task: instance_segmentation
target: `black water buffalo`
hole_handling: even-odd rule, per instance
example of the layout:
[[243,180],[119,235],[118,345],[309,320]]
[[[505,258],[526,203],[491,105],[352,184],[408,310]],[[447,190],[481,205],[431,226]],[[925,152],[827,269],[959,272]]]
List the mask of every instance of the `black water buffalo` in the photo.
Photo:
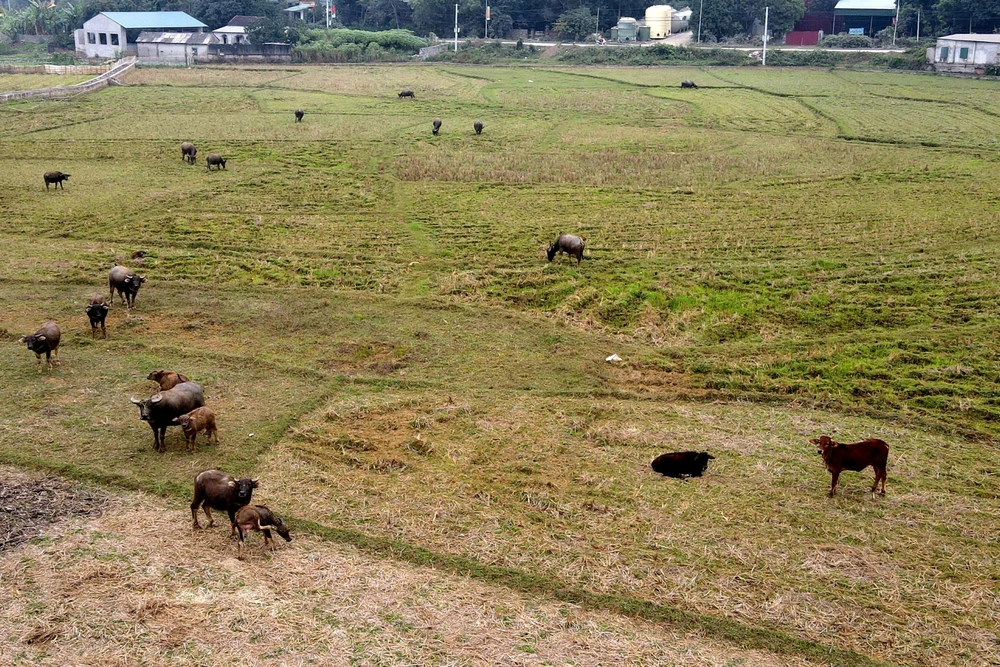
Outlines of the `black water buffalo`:
[[43,324],[41,328],[31,335],[23,336],[18,342],[26,344],[27,349],[35,352],[38,363],[38,372],[42,371],[41,355],[45,353],[47,366],[51,371],[53,364],[52,356],[55,356],[54,364],[59,364],[58,351],[61,335],[61,330],[55,322],[50,321]]
[[433,119],[432,128],[432,134],[436,136],[438,134],[443,121],[439,118]]
[[700,477],[708,467],[708,461],[715,458],[706,452],[685,451],[681,452],[665,453],[654,459],[650,464],[653,470],[665,476],[678,478],[695,477]]
[[135,307],[135,299],[141,285],[146,282],[146,278],[137,274],[123,266],[117,265],[109,272],[110,300],[112,305],[116,291],[118,292],[123,305],[130,309]]
[[184,141],[181,145],[182,160],[186,161],[191,165],[195,164],[197,152],[197,148],[192,143]]
[[215,170],[226,169],[226,159],[215,153],[211,153],[207,155],[206,160],[207,169],[211,171],[214,165],[217,169]]
[[301,122],[303,118],[305,112],[301,109],[297,109],[294,113],[295,118],[297,122]]
[[477,119],[474,123],[474,129],[477,135],[480,135],[484,127],[482,122],[478,120]]
[[56,184],[60,189],[64,189],[62,183],[70,178],[70,174],[65,173],[58,171],[52,171],[44,173],[43,177],[47,191],[50,184]]
[[399,98],[408,98],[415,99],[414,91],[408,89],[400,92],[398,95]]
[[92,329],[92,337],[96,337],[99,325],[104,338],[107,338],[105,322],[109,307],[102,295],[96,295],[91,297],[88,304],[85,309],[89,319]]
[[201,386],[193,382],[184,382],[169,390],[159,392],[145,401],[140,401],[133,396],[130,399],[132,403],[139,406],[141,419],[149,424],[154,433],[154,449],[161,452],[165,450],[165,437],[167,426],[177,426],[174,419],[204,405],[204,394]]
[[547,248],[547,257],[550,262],[554,259],[557,253],[562,252],[572,257],[576,257],[579,265],[582,260],[586,242],[586,238],[570,234],[560,234],[554,242]]
[[194,529],[201,529],[197,517],[197,510],[200,505],[209,521],[207,528],[215,524],[210,510],[227,511],[231,524],[231,537],[236,534],[236,512],[242,507],[248,505],[252,498],[253,490],[258,487],[258,480],[249,478],[238,479],[218,470],[205,470],[197,475],[194,482],[194,498],[190,506]]
[[693,81],[689,80],[685,80],[681,82],[681,87],[684,88],[689,88],[696,89],[699,87]]

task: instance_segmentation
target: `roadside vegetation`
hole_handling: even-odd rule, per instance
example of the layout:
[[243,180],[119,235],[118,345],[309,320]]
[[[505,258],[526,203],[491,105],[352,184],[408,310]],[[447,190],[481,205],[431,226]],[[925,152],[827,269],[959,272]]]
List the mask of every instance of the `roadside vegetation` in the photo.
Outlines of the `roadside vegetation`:
[[[295,67],[140,69],[123,85],[72,100],[15,102],[0,107],[0,339],[8,349],[0,361],[8,405],[0,421],[0,462],[165,497],[170,529],[129,532],[118,519],[30,552],[13,570],[32,572],[33,588],[1,608],[8,637],[58,626],[51,654],[79,661],[48,563],[63,562],[81,580],[107,556],[129,582],[143,582],[150,558],[146,544],[176,543],[169,580],[245,582],[234,563],[207,569],[192,560],[186,500],[194,473],[210,467],[262,477],[261,496],[308,539],[274,555],[312,563],[323,539],[557,605],[670,629],[706,639],[724,662],[738,649],[761,651],[759,663],[984,665],[997,660],[1000,488],[993,465],[1000,428],[1000,351],[995,335],[1000,205],[988,175],[997,165],[1000,90],[994,82],[896,73],[768,68],[548,68],[531,67]],[[182,434],[170,431],[165,455],[152,451],[152,434],[127,399],[153,393],[145,374],[158,367],[179,370],[202,383],[219,420],[221,444],[184,455]],[[823,432],[843,441],[879,436],[890,444],[887,497],[869,499],[870,473],[844,473],[836,498],[826,497],[830,478],[809,440]],[[83,309],[88,296],[104,291],[110,266],[141,248],[146,278],[133,313],[111,309],[108,340],[92,339]],[[715,456],[704,478],[684,482],[655,477],[647,465],[658,452],[707,449]],[[62,367],[44,374],[16,340],[50,318],[63,325]],[[354,645],[405,651],[400,661],[447,662],[449,642],[434,655],[407,653],[386,628],[367,640],[353,618],[339,620]],[[544,248],[562,231],[588,237],[585,261],[545,260]],[[226,171],[210,173],[179,159],[182,139],[229,158]],[[277,605],[274,613],[318,632],[324,610]],[[145,635],[111,621],[91,631],[115,647]],[[54,168],[73,174],[64,191],[45,192],[41,174]],[[211,639],[184,636],[185,655],[196,662]],[[152,611],[136,627],[165,637]],[[218,534],[200,553],[232,552]]]

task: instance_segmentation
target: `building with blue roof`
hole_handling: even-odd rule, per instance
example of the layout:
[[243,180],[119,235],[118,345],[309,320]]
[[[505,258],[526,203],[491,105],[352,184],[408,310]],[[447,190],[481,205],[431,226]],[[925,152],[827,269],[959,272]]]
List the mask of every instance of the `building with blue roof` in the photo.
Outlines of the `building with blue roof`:
[[134,40],[140,31],[203,32],[207,25],[184,12],[178,11],[166,11],[162,12],[101,12],[84,23],[83,28],[75,31],[76,51],[87,58],[117,58],[136,51],[135,44],[128,43],[129,31]]

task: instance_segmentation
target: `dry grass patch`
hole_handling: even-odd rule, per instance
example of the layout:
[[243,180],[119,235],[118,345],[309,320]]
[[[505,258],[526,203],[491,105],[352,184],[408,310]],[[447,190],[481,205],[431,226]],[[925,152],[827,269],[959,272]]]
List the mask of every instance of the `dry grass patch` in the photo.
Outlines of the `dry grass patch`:
[[682,635],[662,627],[601,612],[584,611],[573,605],[535,600],[512,591],[421,568],[375,559],[349,548],[332,546],[293,532],[293,543],[281,543],[273,554],[265,551],[259,536],[250,539],[245,562],[237,561],[235,544],[227,539],[228,530],[191,532],[185,506],[167,506],[142,495],[125,497],[102,518],[68,520],[55,535],[22,547],[0,559],[0,580],[17,580],[0,601],[0,660],[7,664],[199,665],[374,664],[470,665],[520,664],[751,665],[807,665],[803,660],[737,648],[693,634]]

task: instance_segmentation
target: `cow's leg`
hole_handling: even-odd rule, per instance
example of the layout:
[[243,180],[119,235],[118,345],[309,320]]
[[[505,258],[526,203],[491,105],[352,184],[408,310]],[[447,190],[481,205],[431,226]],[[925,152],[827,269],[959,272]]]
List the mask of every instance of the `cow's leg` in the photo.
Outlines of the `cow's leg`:
[[242,525],[234,524],[234,529],[238,531],[238,538],[239,542],[238,547],[238,559],[242,560],[245,540],[245,534]]
[[57,347],[52,350],[52,351],[54,355],[54,362],[56,365],[60,365],[59,356],[59,348]]
[[272,552],[274,549],[274,541],[272,537],[271,531],[268,529],[263,529],[263,533],[265,541],[265,546],[270,545]]
[[48,370],[52,370],[53,366],[52,355],[52,351],[50,350],[46,352],[46,363]]
[[832,473],[832,479],[831,488],[829,494],[830,498],[834,496],[839,477],[840,473],[841,472],[837,471]]
[[211,528],[214,524],[214,519],[211,512],[209,505],[207,503],[203,505],[203,510],[205,514],[208,519],[208,523],[206,527]]
[[[885,496],[885,485],[887,476],[887,472],[885,467],[881,467],[876,469],[876,486],[878,486],[879,478],[881,479],[881,488],[880,495]],[[873,486],[873,494],[875,490]]]
[[36,357],[38,368],[38,372],[41,373],[42,371],[42,362],[41,355],[37,353],[36,352]]
[[[193,521],[193,529],[199,530],[201,527],[198,521],[197,514],[197,510],[201,500],[196,494],[195,500],[191,503],[190,508]],[[206,507],[206,513],[207,511],[207,505]]]
[[235,536],[237,528],[237,523],[235,519],[235,510],[228,510],[228,515],[231,522],[231,533],[230,537],[231,539]]
[[108,338],[107,337],[105,323],[102,319],[101,324],[101,329],[103,336],[104,339]]

